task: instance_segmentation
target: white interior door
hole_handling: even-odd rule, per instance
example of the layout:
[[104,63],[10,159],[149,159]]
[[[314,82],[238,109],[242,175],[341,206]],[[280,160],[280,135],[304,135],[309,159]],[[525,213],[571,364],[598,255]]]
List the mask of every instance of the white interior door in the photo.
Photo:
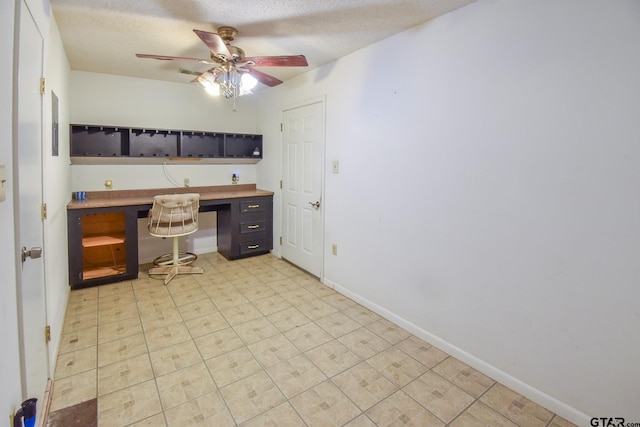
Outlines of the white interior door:
[[322,195],[324,152],[324,101],[311,104],[283,111],[283,164],[283,175],[282,212],[283,222],[282,257],[317,277],[321,277],[323,264],[323,243],[324,229]]
[[[16,217],[19,233],[17,240],[20,246],[29,250],[43,247],[42,197],[42,116],[43,100],[40,91],[40,79],[43,75],[43,37],[23,0],[20,5],[17,109],[18,115],[17,141],[18,163],[15,167],[18,171]],[[46,310],[43,258],[37,257],[34,249],[31,256],[26,257],[18,275],[18,285],[20,325],[22,377],[23,397],[37,397],[41,403],[49,374],[48,355],[48,345],[45,338]]]

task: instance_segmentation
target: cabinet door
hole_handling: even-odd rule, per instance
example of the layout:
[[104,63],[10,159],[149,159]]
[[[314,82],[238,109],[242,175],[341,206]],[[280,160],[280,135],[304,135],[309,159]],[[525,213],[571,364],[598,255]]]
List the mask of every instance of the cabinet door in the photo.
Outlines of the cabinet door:
[[129,210],[122,210],[88,209],[69,212],[69,265],[70,283],[72,287],[80,287],[125,280],[137,277],[138,272],[137,255],[137,216],[135,211]]

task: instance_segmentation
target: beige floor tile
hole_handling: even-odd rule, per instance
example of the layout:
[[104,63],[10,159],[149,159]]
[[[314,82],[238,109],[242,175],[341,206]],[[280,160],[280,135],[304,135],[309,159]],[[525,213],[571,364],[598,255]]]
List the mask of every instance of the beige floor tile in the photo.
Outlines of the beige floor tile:
[[120,282],[111,284],[103,285],[98,287],[98,294],[99,298],[110,297],[114,296],[116,294],[129,292],[133,289],[131,281]]
[[[182,292],[189,290],[194,290],[200,288],[199,282],[195,279],[196,275],[178,275],[166,286],[169,293],[173,295]],[[193,266],[197,267],[199,263],[194,263]]]
[[56,362],[55,373],[54,379],[59,379],[91,370],[95,370],[97,363],[97,346],[93,346],[83,349],[77,350],[59,355]]
[[267,368],[267,372],[288,399],[315,386],[326,380],[328,378],[307,358],[302,354]]
[[237,325],[263,316],[261,312],[251,303],[246,303],[238,305],[220,310],[220,311],[230,325]]
[[178,309],[184,321],[188,321],[202,316],[210,314],[217,311],[217,309],[211,300],[207,297],[197,301],[179,306],[178,305]]
[[301,286],[293,281],[291,278],[286,278],[284,279],[268,283],[269,288],[270,287],[281,296],[285,293],[291,291],[301,288]]
[[156,387],[155,382],[152,380],[140,384],[102,396],[98,397],[98,426],[102,427],[125,426],[144,419],[161,412],[162,408]]
[[275,291],[271,288],[263,284],[258,281],[258,285],[247,288],[241,288],[241,293],[250,301],[255,303],[256,301],[275,295]]
[[192,339],[175,345],[151,352],[150,355],[151,362],[155,376],[161,376],[187,367],[203,361],[202,357]]
[[246,304],[250,302],[241,292],[234,288],[233,289],[225,292],[216,293],[212,293],[206,292],[209,296],[217,308],[221,311],[226,310],[235,306]]
[[495,381],[483,374],[460,361],[452,357],[449,357],[432,369],[437,373],[454,384],[467,393],[477,398],[481,396],[485,391],[495,383]]
[[264,283],[268,284],[281,280],[288,278],[284,274],[276,270],[277,271],[265,271],[255,277],[257,277]]
[[144,419],[135,423],[129,425],[128,427],[166,427],[165,417],[163,413],[160,413]]
[[272,314],[286,309],[292,307],[292,306],[289,302],[279,295],[275,294],[271,296],[260,300],[255,301],[254,304],[259,311],[264,315],[267,316]]
[[98,309],[98,299],[96,298],[94,299],[79,299],[74,302],[69,302],[68,304],[66,313],[71,316],[75,316],[85,314],[91,314],[95,313]]
[[202,362],[157,378],[155,378],[163,407],[165,410],[176,406],[214,391],[217,389],[204,363]]
[[274,383],[264,371],[262,371],[244,379],[221,388],[220,391],[226,402],[236,423],[241,423],[254,417],[283,402],[285,398]]
[[411,336],[411,334],[402,328],[385,319],[382,318],[365,326],[392,344],[396,344],[401,341]]
[[294,397],[290,402],[308,425],[317,426],[341,426],[358,416],[361,412],[355,404],[337,387],[330,381],[326,381]]
[[390,343],[366,328],[363,327],[337,339],[352,351],[363,359],[366,359],[373,356],[392,346]]
[[305,355],[329,377],[331,377],[357,364],[362,360],[358,356],[337,340],[333,340],[306,352]]
[[146,339],[147,345],[149,351],[154,351],[180,343],[191,340],[191,336],[188,331],[184,323],[180,322],[166,326],[150,330],[145,330],[144,334]]
[[241,347],[244,345],[242,341],[231,327],[210,334],[198,337],[194,339],[195,343],[203,358],[206,360],[211,358],[231,351]]
[[225,404],[217,390],[200,397],[186,402],[178,406],[172,408],[166,411],[166,416],[169,427],[179,427],[202,426],[212,427],[215,426],[233,426],[233,420]]
[[104,308],[99,309],[98,314],[98,324],[100,325],[113,322],[118,321],[129,318],[137,318],[139,315],[137,306],[135,302],[130,302],[119,305],[111,306]]
[[366,361],[397,386],[401,387],[423,374],[427,369],[427,367],[409,356],[405,353],[395,347],[391,347],[374,356]]
[[171,294],[175,304],[179,307],[184,305],[189,304],[208,299],[208,297],[198,284],[197,287],[193,289],[188,289],[183,291],[172,293]]
[[101,344],[141,333],[143,332],[142,327],[139,317],[130,318],[110,323],[102,324],[98,326],[98,343]]
[[89,288],[77,289],[70,293],[68,305],[73,305],[73,304],[92,299],[98,299],[98,287],[91,287]]
[[158,328],[183,321],[181,315],[175,306],[173,307],[166,307],[156,310],[147,312],[140,315],[144,330],[149,330]]
[[363,414],[346,424],[345,425],[344,427],[376,427],[376,424],[365,414]]
[[96,310],[95,312],[81,314],[75,315],[71,315],[65,316],[62,333],[65,334],[88,328],[97,326],[98,314]]
[[98,368],[97,375],[98,386],[97,389],[98,396],[104,395],[154,378],[153,372],[148,354],[142,354],[142,355],[109,365]]
[[231,326],[229,324],[219,311],[186,321],[186,325],[191,335],[195,338],[228,328]]
[[437,374],[431,371],[426,373],[419,378],[404,387],[403,391],[447,424],[451,421],[473,403],[474,398]]
[[91,327],[89,328],[81,329],[62,335],[60,341],[60,345],[58,350],[58,354],[62,354],[82,349],[89,347],[93,347],[97,346],[98,340],[97,335],[98,327]]
[[334,338],[314,322],[309,322],[284,332],[284,334],[300,351],[304,352],[330,341]]
[[474,404],[473,404],[450,424],[451,427],[484,427],[488,426],[497,427],[518,427],[506,418],[487,406],[477,400]]
[[367,415],[377,426],[397,426],[428,427],[443,427],[445,424],[410,397],[400,390],[386,399],[380,402],[372,408],[367,411]]
[[243,423],[241,427],[295,427],[302,426],[305,424],[293,408],[287,401]]
[[259,341],[279,333],[279,331],[266,317],[261,317],[233,326],[234,330],[242,340],[244,343],[248,344]]
[[577,427],[576,425],[561,417],[557,415],[556,414],[550,423],[549,423],[548,427]]
[[285,292],[279,293],[282,297],[294,306],[298,306],[303,304],[317,299],[317,297],[311,293],[300,286],[297,286],[291,290]]
[[367,363],[363,362],[333,377],[332,381],[363,411],[368,409],[390,395],[398,389],[398,387],[385,378]]
[[317,320],[321,318],[325,317],[337,312],[338,310],[334,307],[327,303],[313,296],[313,299],[310,300],[298,305],[298,309],[304,313],[308,317],[312,320]]
[[222,275],[231,282],[242,278],[253,277],[253,275],[250,271],[243,267],[238,267],[240,268],[236,268],[225,270],[227,271],[222,271]]
[[[315,295],[316,297],[321,298],[336,294],[337,292],[328,286],[323,284],[317,281],[310,283],[306,283],[302,285],[305,289]],[[295,274],[294,278],[300,277],[304,277],[299,274]],[[306,275],[305,272],[301,274]]]
[[365,307],[357,304],[341,310],[341,312],[359,323],[364,326],[377,321],[381,319],[381,317]]
[[157,299],[160,300],[167,299],[171,299],[169,292],[163,284],[159,281],[154,281],[154,286],[148,285],[149,286],[140,287],[136,284],[134,290],[135,298],[136,302],[146,302]]
[[310,319],[301,312],[295,307],[291,306],[291,307],[267,316],[268,319],[282,332],[284,332],[299,326],[306,323],[310,322]]
[[104,343],[98,344],[98,367],[101,367],[147,353],[147,349],[144,336],[142,333],[130,336]]
[[400,349],[426,366],[430,368],[436,365],[448,357],[446,353],[417,337],[413,336],[410,336],[396,344],[395,347]]
[[316,320],[316,324],[321,327],[335,338],[338,338],[356,330],[360,328],[360,324],[347,316],[339,312],[335,312],[325,317]]
[[356,302],[342,294],[335,292],[331,294],[323,297],[322,296],[321,300],[327,303],[339,310],[343,310],[348,308],[357,304]]
[[244,296],[244,291],[251,288],[258,286],[265,287],[263,282],[258,279],[255,275],[251,275],[239,278],[229,281],[237,290],[242,292]]
[[495,384],[492,388],[483,395],[480,400],[518,425],[524,425],[533,427],[538,426],[546,426],[553,416],[553,413],[525,398],[504,386],[500,384]]
[[222,387],[229,384],[245,378],[262,370],[261,366],[246,347],[242,347],[238,349],[207,360],[206,364],[214,380],[218,387]]
[[102,311],[103,310],[107,310],[116,307],[129,304],[131,303],[135,303],[135,298],[133,289],[129,290],[125,290],[125,291],[102,297],[99,300],[98,309]]
[[255,357],[263,367],[267,367],[271,366],[295,356],[301,353],[282,333],[266,339],[248,345],[249,350],[253,353]]
[[53,390],[50,410],[53,411],[84,402],[97,397],[96,368],[79,374],[55,380]]

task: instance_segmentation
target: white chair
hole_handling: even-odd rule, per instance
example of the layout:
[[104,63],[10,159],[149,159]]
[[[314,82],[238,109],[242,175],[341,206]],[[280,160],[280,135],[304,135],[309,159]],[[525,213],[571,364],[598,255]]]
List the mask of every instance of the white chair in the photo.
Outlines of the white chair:
[[198,230],[198,215],[200,195],[195,193],[161,195],[155,196],[152,208],[148,214],[148,230],[152,236],[165,238],[169,237],[173,238],[173,250],[171,254],[162,255],[154,260],[154,267],[149,270],[149,275],[166,275],[163,284],[167,285],[177,274],[200,274],[204,272],[202,268],[190,266],[197,258],[197,254],[186,252],[179,252],[178,238],[192,233]]

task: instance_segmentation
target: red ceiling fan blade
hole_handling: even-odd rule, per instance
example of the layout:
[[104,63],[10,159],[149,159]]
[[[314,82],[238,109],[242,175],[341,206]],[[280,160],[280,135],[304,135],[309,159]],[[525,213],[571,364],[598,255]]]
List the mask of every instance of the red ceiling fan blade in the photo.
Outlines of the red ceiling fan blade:
[[193,30],[214,54],[216,56],[221,59],[226,60],[232,60],[233,58],[222,38],[218,34],[195,29]]
[[240,64],[245,64],[251,66],[261,66],[265,67],[276,66],[308,66],[308,63],[304,55],[291,55],[289,56],[266,56],[246,57],[239,61]]
[[271,87],[279,85],[283,82],[275,77],[257,70],[252,68],[247,67],[243,69],[246,71],[260,82],[266,85]]
[[209,60],[195,58],[185,57],[165,56],[161,55],[143,54],[136,54],[136,57],[141,58],[147,58],[161,60],[173,60],[189,62],[196,62],[206,64],[214,64],[216,63]]

